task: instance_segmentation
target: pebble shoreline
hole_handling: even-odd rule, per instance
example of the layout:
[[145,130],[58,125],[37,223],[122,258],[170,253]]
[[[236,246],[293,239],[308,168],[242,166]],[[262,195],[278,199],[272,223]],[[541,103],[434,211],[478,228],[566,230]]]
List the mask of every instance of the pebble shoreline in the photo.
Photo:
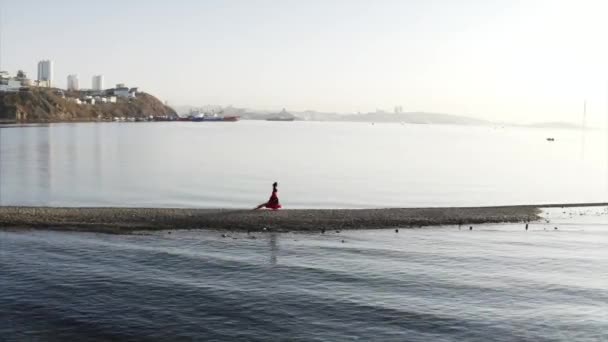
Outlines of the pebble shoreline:
[[346,229],[408,227],[449,224],[532,221],[537,219],[538,209],[534,207],[455,208],[395,209],[327,210],[291,210],[265,211],[216,209],[111,208],[60,208],[38,207],[0,207],[0,228],[28,228],[91,231],[124,232],[138,230],[189,229],[214,229],[259,231],[265,229],[284,231],[311,231],[323,229]]
[[147,208],[64,208],[42,207],[0,207],[0,229],[35,229],[121,233],[137,231],[185,229],[208,229],[238,231],[319,231],[325,229],[360,229],[405,228],[446,225],[496,223],[535,222],[540,219],[541,208],[554,207],[578,207],[608,205],[604,203],[588,203],[584,204],[524,205],[520,206],[427,208],[379,209],[302,209],[270,211],[266,210],[195,209]]

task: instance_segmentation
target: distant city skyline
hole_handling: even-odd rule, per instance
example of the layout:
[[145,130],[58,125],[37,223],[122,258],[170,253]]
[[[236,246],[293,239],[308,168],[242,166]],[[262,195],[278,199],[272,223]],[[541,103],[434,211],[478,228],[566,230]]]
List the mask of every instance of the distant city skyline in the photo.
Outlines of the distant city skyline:
[[[111,0],[101,3],[84,3],[62,0],[51,2],[24,0],[2,3],[2,68],[14,74],[21,68],[34,78],[38,60],[54,60],[52,85],[67,89],[67,75],[78,74],[81,81],[103,73],[108,84],[126,83],[136,85],[173,105],[229,105],[258,109],[303,111],[309,109],[326,112],[372,112],[379,108],[387,110],[436,112],[470,116],[489,120],[519,122],[557,121],[580,122],[584,103],[587,99],[587,118],[590,124],[603,122],[606,116],[608,76],[608,47],[606,42],[608,3],[593,0],[571,1],[495,1],[469,0],[457,1],[319,1],[204,1],[184,0],[179,2],[127,3]],[[109,7],[116,8],[111,14],[104,10]]]

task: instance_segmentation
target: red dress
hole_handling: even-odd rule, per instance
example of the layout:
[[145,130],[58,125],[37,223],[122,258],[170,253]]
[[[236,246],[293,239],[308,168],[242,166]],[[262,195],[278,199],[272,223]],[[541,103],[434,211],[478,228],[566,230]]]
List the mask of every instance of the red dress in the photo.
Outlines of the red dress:
[[277,210],[283,207],[279,204],[279,200],[277,194],[278,190],[275,188],[274,188],[271,196],[268,202],[266,203],[265,207],[269,209],[276,210]]

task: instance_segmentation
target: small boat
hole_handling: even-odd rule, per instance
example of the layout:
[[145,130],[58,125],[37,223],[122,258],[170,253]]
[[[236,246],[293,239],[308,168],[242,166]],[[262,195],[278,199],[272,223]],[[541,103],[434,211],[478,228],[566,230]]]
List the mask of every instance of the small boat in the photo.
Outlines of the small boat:
[[553,138],[547,138],[546,140],[550,142],[552,142],[556,140]]

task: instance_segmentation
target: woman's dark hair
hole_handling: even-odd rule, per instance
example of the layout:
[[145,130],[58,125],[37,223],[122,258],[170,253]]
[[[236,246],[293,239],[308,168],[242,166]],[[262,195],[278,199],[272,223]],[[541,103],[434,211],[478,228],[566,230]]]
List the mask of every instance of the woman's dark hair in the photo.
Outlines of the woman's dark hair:
[[275,181],[273,184],[273,187],[277,187],[278,185],[277,181],[276,183]]

